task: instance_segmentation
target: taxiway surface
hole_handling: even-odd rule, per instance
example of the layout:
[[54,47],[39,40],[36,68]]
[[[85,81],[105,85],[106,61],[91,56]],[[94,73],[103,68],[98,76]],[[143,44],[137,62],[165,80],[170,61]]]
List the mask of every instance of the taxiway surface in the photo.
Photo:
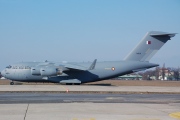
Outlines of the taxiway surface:
[[7,92],[40,92],[61,93],[69,91],[67,92],[71,93],[119,93],[140,93],[160,93],[165,94],[163,93],[176,94],[180,94],[180,90],[179,87],[168,87],[150,86],[103,86],[87,85],[79,86],[75,85],[71,86],[65,85],[11,85],[0,85],[0,93]]
[[[13,86],[5,85],[0,85],[0,120],[37,120],[41,119],[46,120],[180,120],[180,91],[179,87],[165,87],[143,86],[79,86],[71,86],[49,85],[17,85]],[[65,93],[68,88],[69,92]]]
[[0,93],[0,118],[3,120],[37,120],[41,119],[46,120],[175,120],[179,119],[180,111],[180,94],[80,94],[58,93]]
[[44,103],[75,103],[73,102],[80,103],[85,103],[89,102],[94,103],[152,103],[163,104],[176,103],[180,103],[180,94],[79,94],[61,93],[1,93],[0,96],[0,104],[15,104],[20,103],[18,104],[25,103],[31,103],[29,104],[35,103],[39,103],[37,104]]

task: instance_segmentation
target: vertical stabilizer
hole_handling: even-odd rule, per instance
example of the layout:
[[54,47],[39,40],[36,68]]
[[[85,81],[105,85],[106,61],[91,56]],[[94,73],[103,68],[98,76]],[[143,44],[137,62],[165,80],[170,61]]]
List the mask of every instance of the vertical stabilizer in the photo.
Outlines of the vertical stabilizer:
[[176,33],[168,33],[164,32],[150,31],[152,32],[148,32],[136,47],[126,56],[124,60],[137,61],[149,61],[157,52],[169,39],[170,41],[170,38],[175,36]]

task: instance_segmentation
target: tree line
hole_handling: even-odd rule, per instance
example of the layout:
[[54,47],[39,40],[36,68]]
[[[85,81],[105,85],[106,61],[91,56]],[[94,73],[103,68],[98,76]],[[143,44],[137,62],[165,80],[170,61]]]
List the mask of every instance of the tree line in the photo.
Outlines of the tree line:
[[163,67],[157,67],[153,70],[148,70],[144,72],[140,72],[139,75],[140,75],[144,78],[141,79],[146,80],[176,80],[176,81],[180,80],[180,68],[176,68],[168,67],[167,68]]

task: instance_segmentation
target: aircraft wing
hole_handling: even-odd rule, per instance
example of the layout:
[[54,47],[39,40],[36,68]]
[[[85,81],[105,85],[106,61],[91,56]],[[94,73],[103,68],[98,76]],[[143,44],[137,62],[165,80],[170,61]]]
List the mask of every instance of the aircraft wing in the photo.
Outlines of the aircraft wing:
[[67,68],[69,70],[75,70],[86,71],[88,69],[86,67],[78,65],[79,64],[65,64],[63,67]]
[[71,63],[67,63],[63,65],[63,70],[62,68],[63,71],[70,70],[76,70],[80,71],[93,70],[95,67],[97,59],[95,59],[90,66],[91,67],[85,67],[78,64]]
[[84,71],[89,69],[85,67],[78,64],[72,63],[68,63],[57,65],[55,63],[51,63],[47,62],[48,63],[41,63],[36,66],[36,67],[40,68],[49,67],[53,67],[59,69],[61,71],[66,71],[73,70]]

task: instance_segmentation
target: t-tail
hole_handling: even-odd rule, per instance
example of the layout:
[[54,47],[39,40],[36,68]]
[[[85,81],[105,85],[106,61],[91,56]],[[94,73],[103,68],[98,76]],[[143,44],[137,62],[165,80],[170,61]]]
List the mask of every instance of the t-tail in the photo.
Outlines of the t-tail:
[[124,60],[133,61],[149,61],[157,52],[167,41],[171,39],[171,37],[174,37],[176,33],[170,33],[154,31],[149,31],[151,32],[148,32],[136,47],[126,56]]

